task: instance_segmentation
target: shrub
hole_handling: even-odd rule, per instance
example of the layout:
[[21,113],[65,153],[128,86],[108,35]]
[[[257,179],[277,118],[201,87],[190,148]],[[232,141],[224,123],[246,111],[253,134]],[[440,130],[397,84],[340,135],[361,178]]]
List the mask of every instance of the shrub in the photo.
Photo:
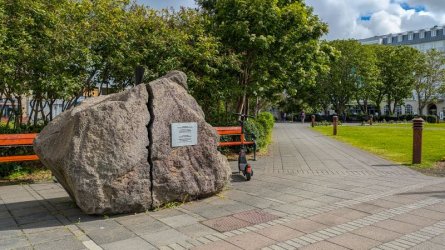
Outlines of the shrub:
[[437,116],[432,115],[428,115],[426,118],[427,119],[423,118],[429,123],[437,123]]
[[258,149],[265,149],[271,143],[272,139],[272,132],[275,121],[273,115],[268,112],[263,112],[258,115],[256,119],[249,119],[245,124],[245,130],[247,134],[253,134],[256,139]]

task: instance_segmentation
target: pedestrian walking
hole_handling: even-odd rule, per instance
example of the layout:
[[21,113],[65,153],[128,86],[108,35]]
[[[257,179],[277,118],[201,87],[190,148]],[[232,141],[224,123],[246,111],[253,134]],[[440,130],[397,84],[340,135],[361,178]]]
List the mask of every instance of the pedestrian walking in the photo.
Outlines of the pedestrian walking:
[[300,115],[301,120],[302,124],[304,124],[305,118],[305,113],[303,110]]

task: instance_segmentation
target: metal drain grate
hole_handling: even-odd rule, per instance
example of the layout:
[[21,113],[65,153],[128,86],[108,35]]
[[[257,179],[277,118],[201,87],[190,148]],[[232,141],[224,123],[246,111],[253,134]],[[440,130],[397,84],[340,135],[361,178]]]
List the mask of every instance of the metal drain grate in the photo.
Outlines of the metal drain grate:
[[228,217],[223,217],[204,221],[201,223],[216,230],[220,232],[225,232],[242,228],[253,225],[247,221],[241,220],[231,216],[226,216]]
[[234,217],[248,222],[252,224],[259,224],[267,222],[273,220],[278,219],[279,217],[275,215],[261,211],[262,210],[249,210],[251,211],[247,211],[231,215]]

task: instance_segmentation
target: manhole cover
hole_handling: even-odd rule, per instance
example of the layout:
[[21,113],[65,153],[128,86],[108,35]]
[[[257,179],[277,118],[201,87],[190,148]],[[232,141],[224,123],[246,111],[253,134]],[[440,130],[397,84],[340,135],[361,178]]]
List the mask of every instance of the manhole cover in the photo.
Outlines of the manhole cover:
[[201,222],[203,223],[203,224],[216,230],[220,232],[225,232],[242,228],[247,227],[252,225],[252,224],[246,221],[235,218],[231,216],[226,216],[228,217],[223,217],[209,220]]
[[247,211],[231,215],[234,217],[254,224],[259,224],[267,222],[273,220],[278,219],[279,217],[275,215],[264,212],[260,210],[249,210],[251,211]]

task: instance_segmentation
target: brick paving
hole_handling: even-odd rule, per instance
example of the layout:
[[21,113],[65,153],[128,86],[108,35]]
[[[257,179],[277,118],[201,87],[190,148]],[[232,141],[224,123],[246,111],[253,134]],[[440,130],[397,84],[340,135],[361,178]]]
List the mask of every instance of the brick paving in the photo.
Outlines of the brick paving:
[[[89,216],[82,213],[59,185],[53,183],[7,186],[0,187],[0,249],[213,249],[412,249],[445,249],[445,179],[429,177],[321,135],[311,130],[305,124],[276,124],[274,131],[274,142],[268,155],[253,163],[255,173],[251,182],[245,182],[239,175],[233,175],[230,187],[219,195],[203,200],[187,203],[175,208],[130,215],[109,216]],[[234,172],[237,162],[232,162]]]

